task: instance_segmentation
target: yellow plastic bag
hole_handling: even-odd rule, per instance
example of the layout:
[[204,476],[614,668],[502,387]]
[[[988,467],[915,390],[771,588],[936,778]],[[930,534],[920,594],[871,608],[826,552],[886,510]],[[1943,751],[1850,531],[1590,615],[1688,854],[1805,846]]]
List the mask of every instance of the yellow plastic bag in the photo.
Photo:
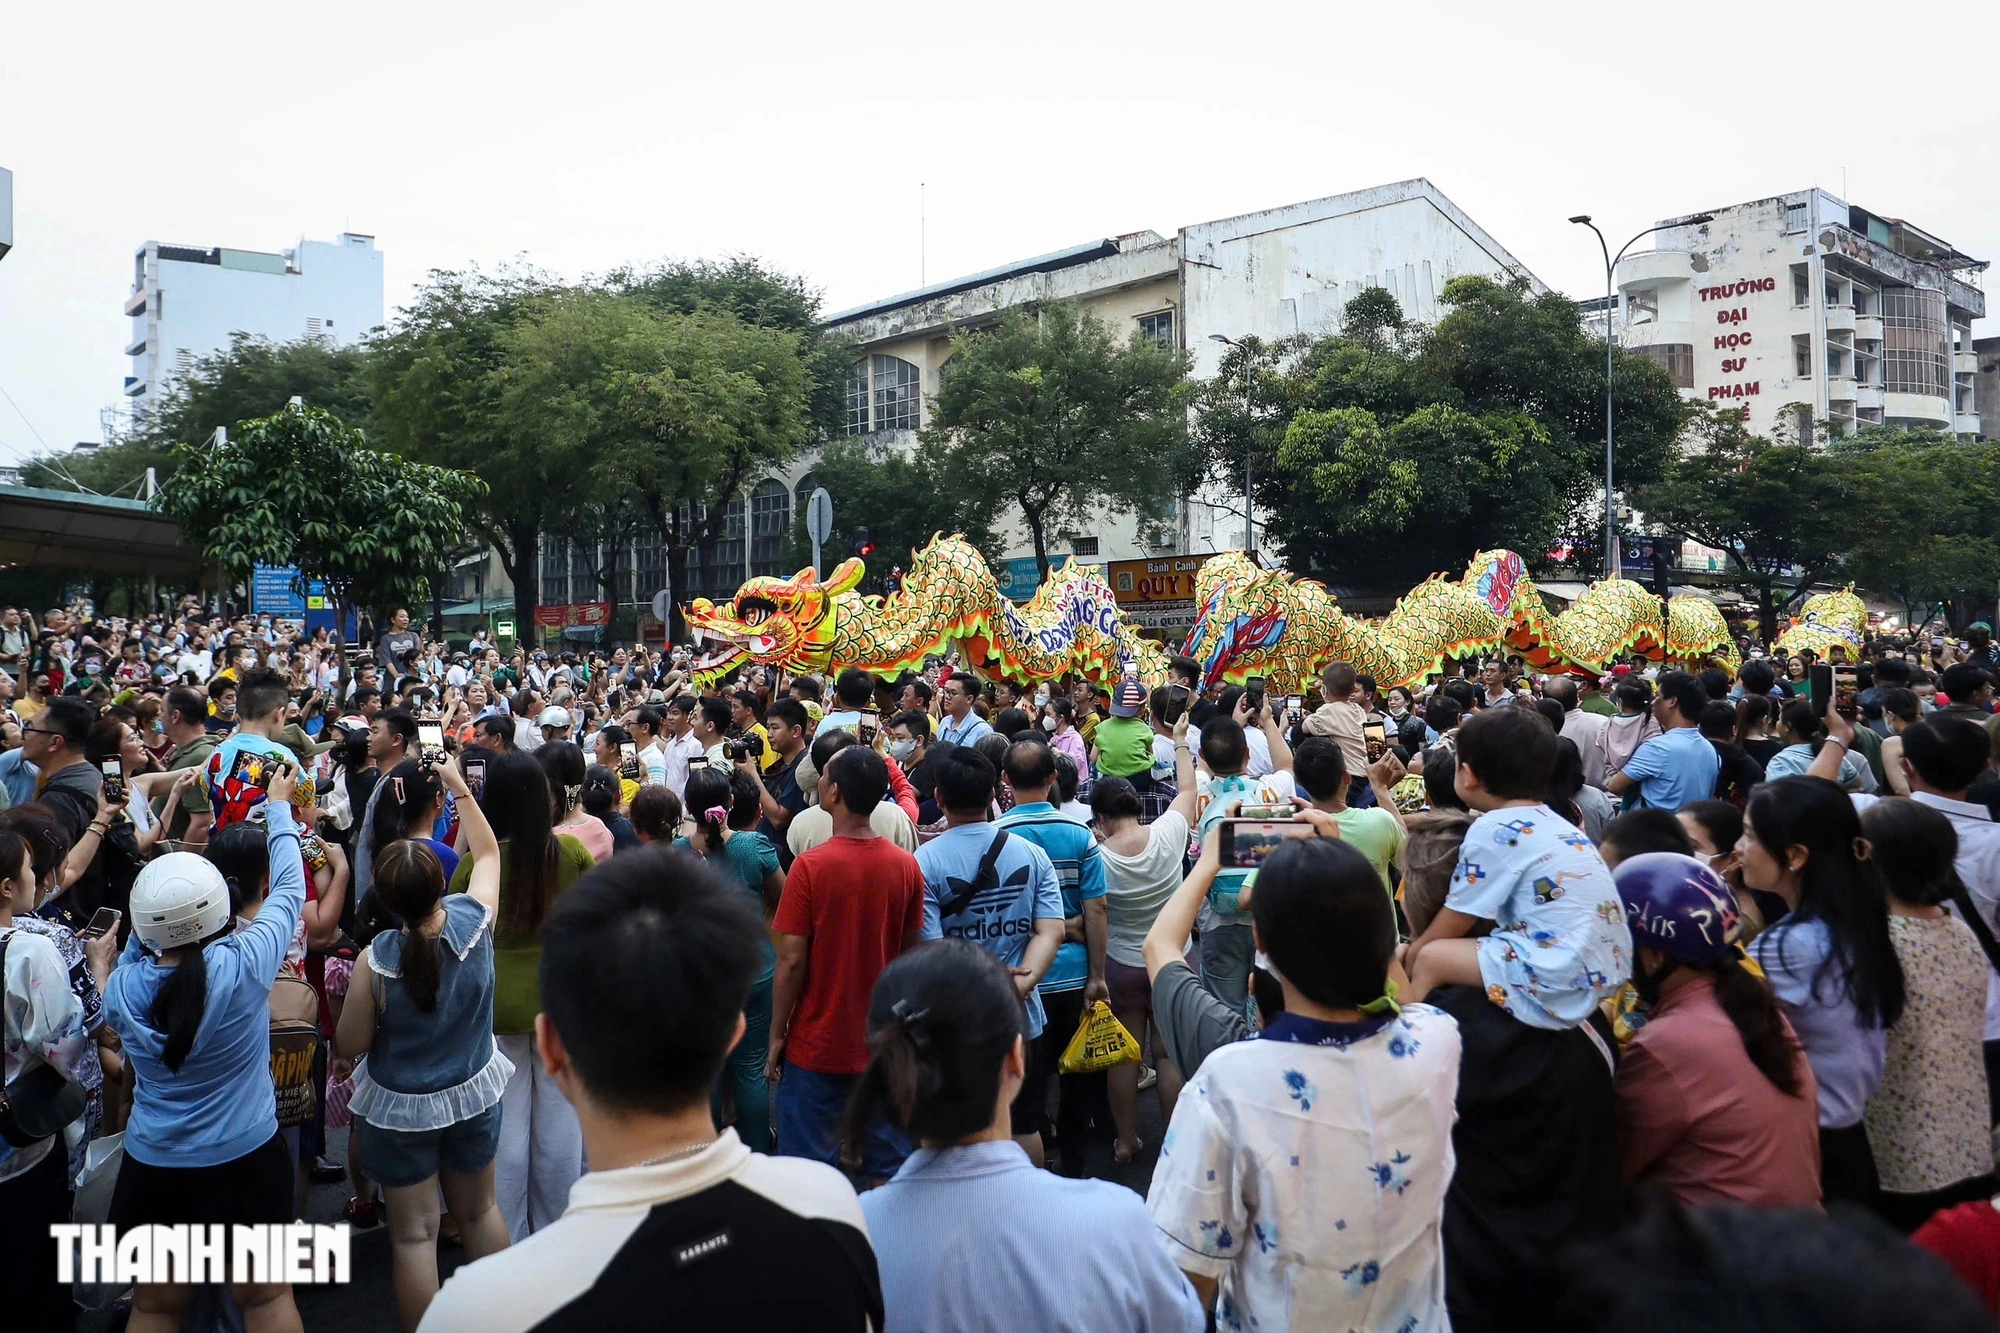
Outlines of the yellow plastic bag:
[[1085,1012],[1074,1036],[1059,1060],[1059,1071],[1064,1074],[1096,1072],[1127,1063],[1135,1063],[1141,1060],[1141,1046],[1115,1017],[1105,1002],[1097,1001]]

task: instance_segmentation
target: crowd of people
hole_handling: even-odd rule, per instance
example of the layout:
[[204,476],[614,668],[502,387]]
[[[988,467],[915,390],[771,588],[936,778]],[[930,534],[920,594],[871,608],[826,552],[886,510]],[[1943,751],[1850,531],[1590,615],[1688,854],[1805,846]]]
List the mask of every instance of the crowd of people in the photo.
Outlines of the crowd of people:
[[[406,1329],[514,1331],[685,1323],[775,1329],[1662,1329],[1712,1325],[1724,1299],[1748,1328],[1990,1328],[1999,1309],[2000,744],[1990,635],[1961,655],[1875,640],[1823,662],[1751,653],[1734,670],[1622,661],[1601,679],[1536,675],[1504,655],[1389,689],[1335,661],[1306,700],[1239,685],[1204,691],[1197,663],[1177,657],[1169,681],[986,682],[949,657],[899,679],[743,670],[699,683],[680,651],[503,652],[482,632],[454,652],[395,612],[361,652],[264,616],[228,619],[186,602],[173,614],[119,622],[71,610],[0,615],[0,951],[8,1099],[0,1109],[0,1304],[21,1329],[74,1328],[75,1293],[56,1282],[51,1223],[280,1223],[303,1216],[308,1181],[349,1182],[348,1220],[388,1228],[396,1315]],[[297,1297],[282,1283],[197,1288],[161,1279],[132,1290],[126,1328],[300,1329]],[[1133,1056],[1104,1069],[1069,1058],[1073,1039],[1114,1017]],[[105,1213],[80,1216],[79,1185],[115,1170]],[[1093,1176],[1093,1143],[1147,1188]],[[440,1284],[441,1241],[468,1260]],[[1165,1133],[1146,1144],[1149,1093]]]

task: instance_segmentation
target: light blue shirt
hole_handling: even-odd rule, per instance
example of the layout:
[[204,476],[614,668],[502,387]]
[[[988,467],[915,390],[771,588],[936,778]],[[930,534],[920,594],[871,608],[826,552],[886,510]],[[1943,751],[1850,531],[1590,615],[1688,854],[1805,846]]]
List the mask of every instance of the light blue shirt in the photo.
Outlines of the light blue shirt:
[[1199,1333],[1204,1314],[1189,1282],[1171,1263],[1141,1196],[1107,1181],[1066,1179],[1034,1168],[1013,1141],[988,1141],[913,1152],[888,1184],[860,1196],[887,1312],[884,1333],[1125,1333]]
[[[964,938],[983,947],[1009,968],[1020,967],[1038,919],[1064,919],[1061,886],[1046,851],[1024,837],[1009,835],[995,865],[998,886],[966,899],[965,894],[998,830],[984,822],[953,827],[920,848],[916,859],[925,881],[923,939]],[[1046,1020],[1039,991],[1026,999],[1027,1036],[1039,1037]],[[962,899],[951,914],[944,914],[944,906]]]
[[[1018,804],[996,824],[1032,841],[1048,854],[1060,884],[1065,918],[1081,917],[1085,900],[1102,899],[1106,893],[1103,865],[1095,838],[1087,826],[1046,802]],[[1088,975],[1088,953],[1086,944],[1065,940],[1058,950],[1057,958],[1037,988],[1043,995],[1078,990],[1084,986]]]
[[1677,727],[1644,741],[1622,768],[1625,775],[1638,782],[1641,799],[1647,807],[1676,811],[1694,802],[1714,798],[1721,757],[1713,744],[1694,727]]
[[23,747],[18,746],[0,756],[0,785],[4,785],[10,805],[22,805],[34,801],[38,769],[33,763],[26,761]]
[[234,1161],[261,1146],[279,1131],[270,1068],[270,990],[303,913],[305,883],[298,828],[287,803],[266,802],[271,889],[255,920],[204,947],[207,981],[205,1010],[191,1050],[178,1072],[168,1068],[162,1058],[167,1036],[152,1026],[150,1011],[161,984],[171,971],[151,958],[135,933],[105,988],[105,1015],[136,1071],[136,1093],[125,1136],[125,1149],[134,1159],[151,1166],[178,1169],[207,1167]]
[[968,712],[963,723],[954,723],[947,714],[939,720],[938,740],[958,745],[971,745],[992,732],[991,726],[974,712]]
[[1844,993],[1842,968],[1836,960],[1814,988],[1814,980],[1831,951],[1831,934],[1823,921],[1795,922],[1787,918],[1754,938],[1748,950],[1762,970],[1807,1054],[1818,1086],[1819,1125],[1833,1130],[1859,1124],[1868,1103],[1882,1085],[1886,1058],[1886,1030],[1861,1027],[1853,1002]]
[[[1784,777],[1805,776],[1817,756],[1808,744],[1795,744],[1778,751],[1766,765],[1766,781],[1775,781]],[[1874,793],[1877,789],[1870,766],[1860,756],[1850,751],[1843,754],[1840,767],[1842,788],[1851,792]]]

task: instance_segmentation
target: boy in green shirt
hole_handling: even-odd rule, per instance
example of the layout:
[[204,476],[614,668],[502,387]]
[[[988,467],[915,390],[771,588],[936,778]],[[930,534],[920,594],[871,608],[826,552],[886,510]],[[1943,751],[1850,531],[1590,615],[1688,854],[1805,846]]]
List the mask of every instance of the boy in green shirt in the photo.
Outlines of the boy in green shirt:
[[1096,725],[1094,740],[1095,767],[1100,775],[1129,778],[1149,773],[1153,765],[1153,730],[1143,717],[1149,694],[1140,681],[1128,678],[1120,681],[1112,695],[1111,716]]

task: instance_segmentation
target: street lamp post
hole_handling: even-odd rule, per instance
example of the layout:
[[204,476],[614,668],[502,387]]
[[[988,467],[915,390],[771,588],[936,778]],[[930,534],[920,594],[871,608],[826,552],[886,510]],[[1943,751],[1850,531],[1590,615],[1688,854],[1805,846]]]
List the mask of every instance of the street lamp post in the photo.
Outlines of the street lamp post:
[[1244,543],[1246,556],[1254,557],[1255,550],[1251,468],[1251,457],[1254,441],[1252,426],[1253,408],[1251,381],[1250,350],[1241,343],[1222,334],[1209,334],[1209,339],[1234,348],[1243,354],[1245,425],[1246,432],[1244,493],[1245,511],[1245,524]]
[[1608,243],[1589,215],[1577,215],[1568,219],[1571,223],[1588,226],[1598,238],[1605,263],[1605,335],[1606,369],[1605,409],[1606,427],[1605,460],[1605,500],[1606,522],[1605,578],[1615,578],[1620,574],[1616,538],[1616,516],[1614,495],[1613,414],[1613,360],[1614,330],[1612,310],[1614,268],[1633,243],[1658,231],[1677,227],[1703,224],[1713,220],[1712,215],[1701,214],[1693,217],[1648,228],[1633,236],[1614,256],[1609,252]]

